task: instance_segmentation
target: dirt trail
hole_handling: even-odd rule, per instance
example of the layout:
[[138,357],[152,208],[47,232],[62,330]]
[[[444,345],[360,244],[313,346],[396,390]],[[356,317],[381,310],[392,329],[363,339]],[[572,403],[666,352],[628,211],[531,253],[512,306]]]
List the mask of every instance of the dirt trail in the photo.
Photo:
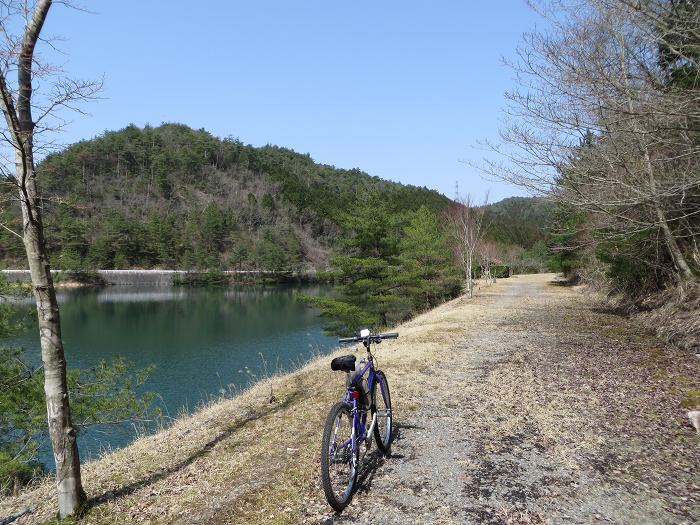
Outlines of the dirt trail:
[[414,371],[413,379],[420,392],[417,410],[402,415],[400,403],[396,405],[399,430],[390,458],[383,460],[371,454],[367,458],[364,484],[351,505],[342,515],[327,514],[315,520],[320,523],[354,524],[553,523],[697,523],[700,519],[700,439],[687,427],[681,405],[684,393],[698,387],[699,358],[659,349],[654,338],[640,335],[626,320],[596,311],[577,292],[551,284],[551,276],[516,277],[505,285],[487,289],[463,307],[467,336],[437,357],[434,364]]

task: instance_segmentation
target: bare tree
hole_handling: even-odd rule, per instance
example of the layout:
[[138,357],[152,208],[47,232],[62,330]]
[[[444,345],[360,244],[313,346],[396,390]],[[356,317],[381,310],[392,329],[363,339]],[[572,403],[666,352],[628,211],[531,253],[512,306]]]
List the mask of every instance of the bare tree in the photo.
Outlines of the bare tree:
[[[0,30],[3,41],[0,51],[0,103],[7,125],[0,137],[7,147],[3,151],[2,180],[13,187],[21,210],[22,231],[16,234],[23,240],[31,276],[32,289],[36,302],[41,349],[45,380],[45,390],[49,432],[55,460],[59,513],[62,517],[73,513],[84,498],[75,428],[71,419],[66,377],[66,365],[61,334],[59,311],[51,275],[42,222],[42,200],[38,191],[35,158],[52,145],[51,133],[59,130],[65,123],[59,113],[61,108],[74,109],[74,103],[93,97],[101,86],[101,82],[80,82],[64,78],[59,71],[40,61],[35,51],[45,21],[52,3],[51,0],[30,1],[0,1]],[[18,27],[24,27],[19,35],[14,35],[13,30]]]
[[484,217],[486,208],[488,204],[488,194],[481,205],[476,205],[469,194],[465,196],[457,195],[453,204],[445,210],[445,217],[451,229],[453,251],[458,262],[464,271],[467,285],[467,291],[470,297],[473,296],[473,280],[472,267],[478,250],[482,242],[485,231]]
[[[669,67],[660,59],[661,49],[671,56],[670,61],[688,71],[698,72],[699,45],[678,45],[685,39],[700,44],[700,3],[664,0],[543,0],[532,5],[547,20],[548,28],[525,36],[518,63],[514,65],[520,87],[507,95],[509,119],[502,133],[503,142],[493,148],[512,162],[489,162],[486,171],[585,212],[595,222],[599,240],[658,231],[659,246],[670,256],[676,273],[682,279],[695,279],[690,261],[698,260],[697,240],[700,230],[700,90],[683,88],[669,79]],[[681,3],[687,7],[681,14],[676,8]]]
[[499,249],[497,243],[490,241],[482,241],[477,249],[479,261],[483,270],[483,275],[487,283],[494,282],[496,281],[492,274],[491,269],[493,265],[498,263],[499,257]]

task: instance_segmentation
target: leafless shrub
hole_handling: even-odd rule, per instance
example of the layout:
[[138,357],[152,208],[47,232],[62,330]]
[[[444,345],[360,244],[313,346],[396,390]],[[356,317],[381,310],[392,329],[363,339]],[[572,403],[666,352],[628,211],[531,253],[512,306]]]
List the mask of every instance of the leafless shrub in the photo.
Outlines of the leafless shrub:
[[488,204],[488,194],[481,205],[477,205],[469,194],[465,196],[456,196],[454,203],[445,210],[444,215],[450,228],[453,252],[459,264],[464,271],[467,285],[467,291],[471,298],[473,294],[473,281],[472,268],[478,250],[482,243],[486,229],[484,222],[485,211]]

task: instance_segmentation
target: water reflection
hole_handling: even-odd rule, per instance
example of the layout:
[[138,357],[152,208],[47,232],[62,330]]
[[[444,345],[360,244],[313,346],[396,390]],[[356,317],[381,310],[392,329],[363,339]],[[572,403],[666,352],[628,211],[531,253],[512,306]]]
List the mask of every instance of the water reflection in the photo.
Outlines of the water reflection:
[[[336,340],[322,334],[322,322],[313,311],[296,301],[297,288],[289,286],[267,287],[244,287],[221,289],[134,287],[64,290],[59,293],[65,350],[69,367],[89,368],[120,354],[140,369],[155,363],[156,367],[145,388],[161,394],[166,411],[175,416],[183,408],[190,410],[223,388],[247,386],[253,376],[264,374],[264,368],[287,370],[318,352],[327,352]],[[128,429],[94,429],[81,435],[82,454],[95,454],[103,447],[123,447],[132,437],[134,432]],[[38,338],[35,327],[29,327],[25,333],[10,342],[27,348],[27,356],[38,364],[40,355]],[[20,313],[34,310],[30,300],[16,307]],[[302,292],[316,294],[329,291],[319,287],[306,287]]]

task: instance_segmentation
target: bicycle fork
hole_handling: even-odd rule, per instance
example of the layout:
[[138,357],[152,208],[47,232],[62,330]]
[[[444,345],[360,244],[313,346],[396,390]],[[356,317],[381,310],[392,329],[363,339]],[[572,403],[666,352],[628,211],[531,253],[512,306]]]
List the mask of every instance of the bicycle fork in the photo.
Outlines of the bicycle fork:
[[373,431],[377,421],[377,413],[375,412],[372,417],[372,421],[368,430],[367,431],[366,439],[366,443],[368,447],[371,445],[371,440],[373,435]]
[[[372,415],[372,420],[369,426],[366,430],[364,428],[360,428],[364,426],[360,419],[360,412],[355,403],[355,405],[353,409],[355,422],[353,430],[353,441],[359,449],[360,441],[364,441],[364,442],[368,448],[371,446],[371,442],[373,431],[377,421],[377,415],[376,413]],[[364,436],[356,434],[359,431],[361,435],[364,430]]]

